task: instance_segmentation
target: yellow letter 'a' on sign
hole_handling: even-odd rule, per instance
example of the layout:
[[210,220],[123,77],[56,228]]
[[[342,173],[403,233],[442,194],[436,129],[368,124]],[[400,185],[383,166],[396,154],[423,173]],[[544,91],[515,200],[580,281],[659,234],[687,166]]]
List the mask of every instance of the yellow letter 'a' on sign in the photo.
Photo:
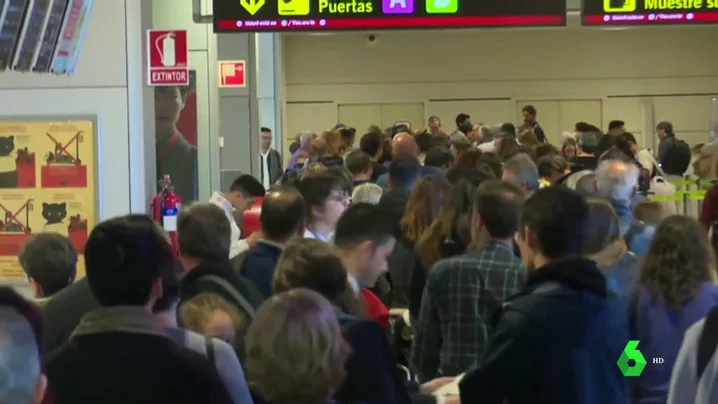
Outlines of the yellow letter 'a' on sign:
[[266,0],[240,0],[240,3],[242,6],[249,14],[254,15],[265,5]]

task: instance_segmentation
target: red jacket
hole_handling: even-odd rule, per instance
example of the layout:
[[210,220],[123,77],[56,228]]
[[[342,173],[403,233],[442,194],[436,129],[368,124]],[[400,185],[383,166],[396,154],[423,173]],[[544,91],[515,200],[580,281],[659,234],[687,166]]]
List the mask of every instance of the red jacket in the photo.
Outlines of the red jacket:
[[379,323],[383,327],[388,327],[390,316],[387,306],[372,292],[368,289],[362,289],[361,294],[362,300],[366,309],[368,316]]
[[714,222],[718,221],[718,185],[715,185],[706,192],[703,203],[701,212],[699,217],[699,221],[707,232],[710,229]]

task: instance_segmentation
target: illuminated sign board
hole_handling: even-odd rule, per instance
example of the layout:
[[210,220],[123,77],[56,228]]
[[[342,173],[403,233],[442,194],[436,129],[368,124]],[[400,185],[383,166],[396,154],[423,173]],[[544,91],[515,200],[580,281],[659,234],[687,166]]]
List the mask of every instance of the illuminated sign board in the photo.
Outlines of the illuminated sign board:
[[650,25],[718,23],[718,0],[583,0],[582,13],[582,25]]
[[566,26],[566,0],[339,0],[214,0],[213,7],[214,26],[215,32],[257,32],[302,31],[364,30],[440,28],[535,26]]

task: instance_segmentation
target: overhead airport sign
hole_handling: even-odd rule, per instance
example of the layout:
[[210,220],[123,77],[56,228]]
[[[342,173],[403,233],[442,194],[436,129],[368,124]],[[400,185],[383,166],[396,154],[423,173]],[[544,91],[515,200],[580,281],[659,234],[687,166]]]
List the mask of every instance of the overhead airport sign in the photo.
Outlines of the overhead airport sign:
[[582,25],[650,25],[718,23],[718,0],[583,0],[582,11]]
[[374,0],[213,0],[214,32],[267,32],[300,31],[365,30],[443,28],[540,26],[566,26],[566,0]]

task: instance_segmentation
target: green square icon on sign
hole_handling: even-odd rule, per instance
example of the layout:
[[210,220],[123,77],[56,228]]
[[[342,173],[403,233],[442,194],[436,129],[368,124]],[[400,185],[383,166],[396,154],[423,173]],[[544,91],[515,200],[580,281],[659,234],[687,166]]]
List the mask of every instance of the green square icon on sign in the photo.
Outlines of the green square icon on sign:
[[453,14],[458,12],[458,4],[459,0],[426,0],[426,12],[430,14]]

